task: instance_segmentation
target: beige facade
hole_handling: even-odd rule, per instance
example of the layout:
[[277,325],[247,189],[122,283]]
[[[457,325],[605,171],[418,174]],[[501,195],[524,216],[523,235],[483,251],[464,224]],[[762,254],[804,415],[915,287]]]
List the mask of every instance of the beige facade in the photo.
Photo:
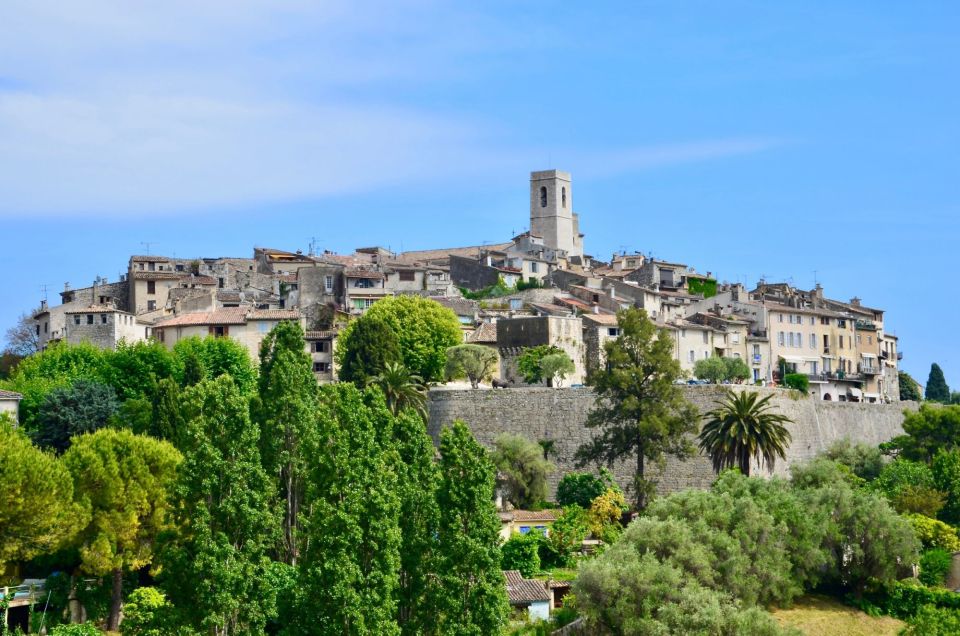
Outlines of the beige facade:
[[15,425],[18,423],[19,409],[19,404],[22,399],[22,395],[18,393],[0,389],[0,415],[7,414],[11,417]]
[[675,342],[675,356],[679,361],[682,370],[692,377],[696,361],[708,358],[716,354],[714,341],[715,331],[712,327],[684,321],[678,324],[673,324],[674,329],[670,330]]
[[171,349],[181,340],[192,337],[229,337],[245,347],[254,361],[258,360],[260,344],[269,332],[281,321],[294,320],[302,322],[301,314],[294,310],[254,310],[247,308],[228,308],[213,311],[181,315],[161,321],[153,325],[153,337]]
[[305,335],[308,353],[310,354],[313,371],[318,383],[329,383],[337,380],[337,372],[334,361],[334,356],[337,332],[332,330],[325,331],[307,331]]
[[120,341],[130,344],[147,340],[151,334],[150,326],[139,321],[135,315],[106,306],[95,306],[67,311],[63,339],[72,344],[89,343],[103,349],[116,349]]

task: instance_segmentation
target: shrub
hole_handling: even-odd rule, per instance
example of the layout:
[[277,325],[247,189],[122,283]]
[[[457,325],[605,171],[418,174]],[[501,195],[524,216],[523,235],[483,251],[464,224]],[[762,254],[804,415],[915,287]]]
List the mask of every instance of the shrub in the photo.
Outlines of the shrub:
[[946,504],[939,514],[940,519],[948,523],[955,525],[960,522],[960,451],[939,451],[931,463],[931,470],[933,475],[935,488],[947,494]]
[[910,619],[908,628],[901,632],[901,636],[951,636],[960,633],[960,611],[948,609],[940,609],[930,604],[921,608],[914,617]]
[[947,573],[951,570],[953,558],[952,553],[942,549],[937,548],[926,551],[922,554],[920,560],[920,572],[919,579],[926,585],[932,587],[939,587],[943,586]]
[[809,378],[804,374],[794,373],[796,374],[786,374],[784,378],[784,385],[789,388],[803,392],[805,395],[809,390]]
[[885,613],[900,619],[909,619],[919,614],[924,607],[931,606],[936,608],[956,611],[960,609],[960,594],[941,588],[929,588],[912,579],[898,581],[883,587],[867,598]]
[[885,496],[892,502],[905,487],[911,487],[916,488],[920,487],[932,489],[934,485],[933,473],[928,465],[924,463],[902,459],[897,459],[884,466],[876,480],[871,483],[871,488]]
[[918,514],[906,515],[913,528],[915,534],[925,549],[937,548],[952,552],[960,551],[960,539],[955,528],[941,521]]
[[565,354],[562,349],[552,345],[541,345],[534,347],[525,349],[517,358],[517,368],[527,384],[536,384],[544,380],[544,371],[542,367],[542,362],[545,357],[555,354]]
[[849,439],[842,439],[832,444],[824,454],[826,458],[846,466],[857,476],[867,481],[872,481],[879,476],[884,466],[883,456],[878,447],[859,443],[853,444]]
[[627,507],[623,493],[618,487],[612,486],[601,495],[594,499],[587,513],[587,523],[591,533],[594,537],[608,543],[613,543],[620,535],[622,530],[620,519]]
[[565,507],[575,505],[585,509],[589,508],[594,499],[604,493],[607,488],[614,482],[612,476],[608,469],[602,469],[599,477],[589,473],[567,473],[561,479],[557,488],[556,499],[558,504]]
[[50,636],[102,636],[102,632],[92,623],[84,623],[80,624],[64,624],[56,626],[49,632]]
[[501,549],[501,565],[504,570],[519,570],[525,578],[536,575],[541,570],[541,561],[539,556],[540,546],[547,538],[539,531],[531,531],[525,534],[515,533],[504,543]]
[[491,459],[498,469],[505,477],[506,495],[509,501],[518,508],[524,509],[533,507],[541,503],[547,496],[547,476],[555,469],[554,465],[545,459],[540,445],[520,435],[505,433],[496,438]]
[[917,513],[930,517],[936,517],[939,511],[943,508],[946,501],[946,493],[924,486],[905,485],[892,499],[891,503],[895,510],[903,514]]
[[581,548],[583,541],[589,532],[589,526],[586,512],[578,506],[574,505],[565,508],[557,520],[552,524],[548,539],[549,554],[545,554],[541,548],[541,562],[546,567],[561,567],[569,565],[572,558]]

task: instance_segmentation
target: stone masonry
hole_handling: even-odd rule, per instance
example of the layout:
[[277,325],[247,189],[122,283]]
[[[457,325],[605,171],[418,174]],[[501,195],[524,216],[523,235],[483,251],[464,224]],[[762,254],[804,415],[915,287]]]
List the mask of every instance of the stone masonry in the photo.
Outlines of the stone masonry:
[[[552,498],[559,480],[565,473],[577,470],[573,457],[580,445],[590,440],[594,432],[583,425],[595,399],[591,388],[555,389],[534,387],[497,390],[434,390],[430,393],[428,430],[437,443],[439,431],[456,420],[462,420],[469,426],[480,443],[490,449],[500,433],[517,433],[535,441],[552,439],[555,443],[551,459],[558,468],[548,481]],[[749,387],[764,394],[775,393],[773,402],[779,410],[794,421],[788,427],[793,437],[785,460],[777,463],[773,474],[787,476],[791,465],[811,459],[837,441],[845,438],[874,446],[903,433],[902,424],[904,409],[916,410],[916,403],[880,404],[827,402],[806,398],[795,399],[785,390]],[[649,477],[657,480],[659,493],[668,493],[691,487],[706,488],[715,478],[709,458],[698,456],[686,461],[668,460],[662,474],[648,472]],[[712,409],[722,394],[722,386],[691,386],[683,388],[688,398],[703,413]],[[616,479],[626,490],[632,482],[633,461],[611,467]],[[752,474],[768,474],[765,470],[753,467]]]

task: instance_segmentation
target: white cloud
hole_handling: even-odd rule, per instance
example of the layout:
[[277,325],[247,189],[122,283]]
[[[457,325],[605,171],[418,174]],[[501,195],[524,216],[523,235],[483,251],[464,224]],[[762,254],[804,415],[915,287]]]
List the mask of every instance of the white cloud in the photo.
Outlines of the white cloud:
[[[523,173],[541,151],[525,147],[508,125],[441,108],[420,100],[401,104],[398,87],[428,87],[434,91],[443,80],[462,81],[466,59],[523,46],[550,46],[540,38],[523,37],[521,25],[505,25],[483,15],[451,10],[446,4],[429,2],[383,3],[229,0],[140,3],[100,0],[78,3],[32,0],[0,4],[0,24],[6,25],[0,51],[0,216],[181,213],[211,208],[313,198],[465,175]],[[770,146],[770,141],[734,139],[575,154],[585,170],[607,174],[760,151]]]

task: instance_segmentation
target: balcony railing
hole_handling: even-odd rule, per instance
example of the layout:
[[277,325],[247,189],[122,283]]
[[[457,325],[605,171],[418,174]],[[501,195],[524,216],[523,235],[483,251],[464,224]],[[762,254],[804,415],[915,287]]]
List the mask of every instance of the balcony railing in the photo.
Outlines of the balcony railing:
[[867,320],[856,320],[855,325],[856,330],[876,330],[875,322]]
[[882,372],[879,367],[867,366],[861,366],[859,369],[860,373],[864,375],[878,375]]

